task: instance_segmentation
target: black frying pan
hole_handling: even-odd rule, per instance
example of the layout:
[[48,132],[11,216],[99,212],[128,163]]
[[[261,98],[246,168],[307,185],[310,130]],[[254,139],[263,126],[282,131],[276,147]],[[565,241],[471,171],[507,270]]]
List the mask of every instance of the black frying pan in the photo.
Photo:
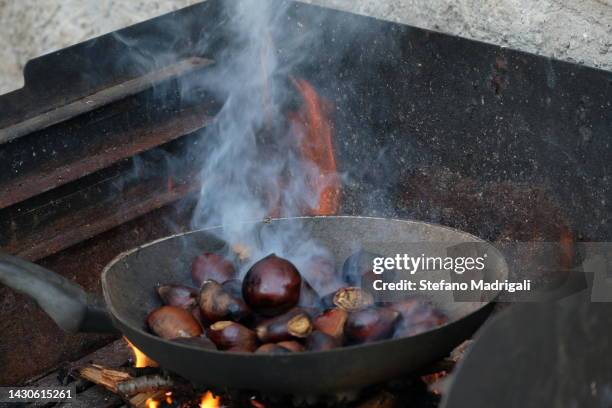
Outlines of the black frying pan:
[[[101,277],[106,308],[88,297],[80,287],[41,267],[8,255],[0,255],[0,282],[32,297],[66,331],[108,331],[117,329],[143,352],[166,368],[199,385],[296,394],[321,394],[364,387],[406,374],[445,356],[479,327],[490,310],[490,302],[455,302],[444,292],[425,293],[433,303],[448,314],[450,322],[433,330],[415,336],[320,352],[310,352],[281,355],[261,355],[204,350],[162,339],[147,332],[144,322],[148,312],[161,304],[153,288],[157,282],[190,283],[189,265],[194,257],[203,251],[219,251],[226,245],[214,234],[220,230],[213,228],[165,238],[121,254],[105,268]],[[387,256],[405,252],[406,244],[416,242],[484,242],[475,236],[450,228],[421,222],[375,218],[334,216],[280,219],[256,224],[257,229],[283,228],[292,223],[300,222],[335,255],[339,264],[358,247]],[[486,280],[503,279],[507,276],[507,267],[499,252],[490,247]]]

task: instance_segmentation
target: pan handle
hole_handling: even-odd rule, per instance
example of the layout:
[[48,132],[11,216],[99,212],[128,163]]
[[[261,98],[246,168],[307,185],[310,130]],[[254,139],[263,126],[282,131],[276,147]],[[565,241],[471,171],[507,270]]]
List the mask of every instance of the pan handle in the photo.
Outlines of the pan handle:
[[38,265],[8,254],[0,253],[0,283],[32,298],[55,322],[63,330],[72,333],[82,332],[113,333],[117,332],[107,311],[102,302],[91,298],[80,286],[49,270]]

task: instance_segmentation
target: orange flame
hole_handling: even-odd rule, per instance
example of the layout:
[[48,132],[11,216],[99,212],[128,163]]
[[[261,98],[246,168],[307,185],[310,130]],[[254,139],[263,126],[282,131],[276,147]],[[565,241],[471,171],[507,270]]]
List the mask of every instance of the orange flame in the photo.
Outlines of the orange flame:
[[332,215],[337,213],[340,200],[340,181],[337,175],[337,170],[332,141],[332,127],[324,103],[311,85],[303,79],[295,79],[294,83],[304,100],[304,105],[298,114],[292,118],[294,123],[299,127],[301,140],[299,145],[303,158],[314,164],[318,171],[316,178],[312,178],[307,181],[312,189],[319,192],[318,203],[306,211],[309,215]]
[[151,359],[131,343],[128,339],[124,337],[124,339],[133,352],[135,360],[134,366],[137,368],[152,367],[156,367],[159,365],[155,361]]
[[159,402],[152,398],[150,398],[146,400],[146,407],[149,408],[159,408],[160,404]]
[[199,407],[202,408],[216,408],[220,407],[220,398],[215,396],[209,391],[202,395],[201,400]]

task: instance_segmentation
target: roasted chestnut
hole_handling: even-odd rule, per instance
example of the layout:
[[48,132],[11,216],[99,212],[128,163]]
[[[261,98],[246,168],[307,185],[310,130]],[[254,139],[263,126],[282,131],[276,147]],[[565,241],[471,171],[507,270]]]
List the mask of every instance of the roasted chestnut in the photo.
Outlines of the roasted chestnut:
[[300,298],[298,303],[299,307],[314,308],[320,309],[322,305],[320,297],[314,288],[304,279],[302,279],[302,284],[300,292]]
[[242,291],[243,297],[249,307],[257,313],[266,316],[277,316],[287,311],[297,305],[300,298],[302,279],[296,267],[289,261],[271,254],[257,262],[249,269],[243,281]]
[[301,272],[302,272],[303,279],[307,280],[317,293],[329,293],[336,290],[341,287],[344,286],[335,271],[335,263],[331,256],[325,256],[315,255],[306,261]]
[[304,350],[304,346],[300,343],[298,341],[292,340],[288,340],[290,341],[285,341],[279,342],[276,344],[287,349],[293,352],[303,352]]
[[198,290],[193,288],[182,285],[168,284],[160,284],[156,286],[156,290],[162,301],[165,305],[181,307],[187,309],[189,309],[196,305]]
[[192,346],[205,349],[212,350],[216,350],[217,348],[215,344],[209,339],[205,335],[201,335],[196,337],[181,338],[173,339],[173,341],[186,345]]
[[342,339],[344,334],[344,326],[348,316],[348,312],[339,308],[332,308],[326,310],[314,319],[313,324],[314,329],[322,332],[338,339]]
[[199,306],[196,303],[196,306],[191,309],[190,310],[190,311],[192,315],[201,326],[204,327],[206,326],[206,323]]
[[196,257],[192,263],[191,274],[193,282],[199,287],[207,280],[214,280],[221,283],[234,278],[236,271],[233,263],[217,253],[204,253]]
[[231,349],[235,351],[246,351],[253,352],[258,346],[257,336],[253,331],[238,323],[230,321],[220,321],[211,325],[207,331],[207,336],[216,345],[219,350],[226,350]]
[[223,289],[231,295],[237,298],[242,298],[242,281],[239,279],[231,279],[222,283],[222,285]]
[[284,354],[292,352],[288,349],[280,345],[273,343],[266,343],[268,344],[264,344],[256,349],[254,353],[263,354]]
[[250,311],[243,300],[241,298],[233,296],[224,289],[222,285],[213,280],[208,280],[202,284],[199,295],[198,302],[202,315],[205,321],[212,323],[223,320],[239,321],[249,316]]
[[339,347],[343,344],[339,340],[322,332],[318,331],[313,331],[306,340],[306,349],[309,351],[321,351],[328,350]]
[[362,286],[362,277],[368,273],[372,273],[374,258],[381,257],[374,253],[363,250],[359,250],[347,258],[343,264],[342,269],[342,278],[348,285],[360,287]]
[[264,321],[257,325],[255,331],[259,340],[264,343],[274,343],[295,338],[305,338],[312,332],[312,322],[308,314],[297,308],[284,314]]
[[346,287],[338,290],[333,297],[333,304],[338,307],[349,312],[357,311],[368,307],[374,305],[374,298],[370,293],[357,287]]
[[432,329],[445,323],[448,321],[448,317],[424,299],[413,297],[411,298],[390,304],[388,307],[400,313],[401,320],[398,322],[394,336],[397,337],[405,337],[414,335]]
[[370,307],[372,308],[363,309],[349,314],[344,328],[346,339],[351,343],[361,343],[385,339],[391,337],[394,332],[396,324],[400,317],[398,312],[389,308],[379,307]]
[[174,339],[182,337],[192,337],[199,336],[203,332],[200,325],[188,310],[174,306],[163,306],[152,311],[147,318],[147,323],[152,332],[165,339]]

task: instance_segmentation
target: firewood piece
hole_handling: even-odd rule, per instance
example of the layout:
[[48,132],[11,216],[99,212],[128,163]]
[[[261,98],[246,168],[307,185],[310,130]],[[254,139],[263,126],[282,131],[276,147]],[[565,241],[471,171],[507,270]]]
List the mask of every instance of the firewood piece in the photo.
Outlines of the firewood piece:
[[149,408],[156,405],[150,404],[149,405],[149,401],[162,401],[165,397],[165,390],[157,390],[159,391],[144,393],[140,393],[135,395],[128,400],[130,406],[134,408]]
[[106,368],[100,365],[93,364],[78,368],[77,367],[74,371],[78,376],[99,385],[120,396],[126,400],[132,407],[139,408],[149,408],[147,402],[152,399],[159,400],[164,397],[167,387],[153,391],[139,392],[129,397],[129,398],[119,390],[123,383],[133,381],[141,381],[140,377],[134,378],[127,372],[122,370]]
[[120,382],[128,380],[132,378],[131,375],[123,371],[108,368],[95,364],[76,369],[76,371],[79,376],[89,381],[103,386],[114,393],[118,393],[117,386]]
[[131,396],[142,393],[148,393],[154,391],[171,389],[176,383],[169,377],[157,374],[155,375],[150,375],[133,378],[120,382],[116,386],[117,392],[125,396]]
[[369,398],[357,405],[357,408],[392,408],[396,406],[396,397],[388,391],[382,391]]

